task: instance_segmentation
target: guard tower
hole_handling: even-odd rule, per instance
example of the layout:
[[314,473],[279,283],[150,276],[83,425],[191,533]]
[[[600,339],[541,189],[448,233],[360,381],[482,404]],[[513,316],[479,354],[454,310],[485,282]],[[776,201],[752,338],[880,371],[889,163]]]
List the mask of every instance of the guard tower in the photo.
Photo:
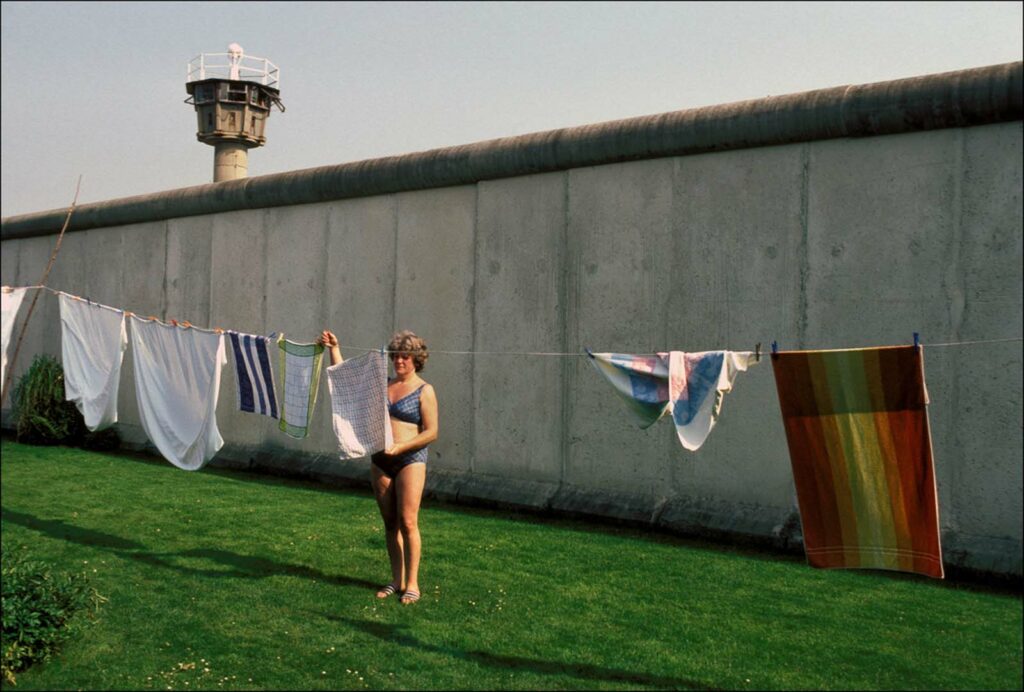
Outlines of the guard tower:
[[265,144],[265,128],[272,104],[285,111],[279,96],[279,68],[264,58],[244,55],[242,47],[233,42],[226,53],[203,53],[188,63],[186,87],[189,96],[184,102],[194,106],[198,123],[197,140],[215,147],[213,182],[247,177],[247,150]]

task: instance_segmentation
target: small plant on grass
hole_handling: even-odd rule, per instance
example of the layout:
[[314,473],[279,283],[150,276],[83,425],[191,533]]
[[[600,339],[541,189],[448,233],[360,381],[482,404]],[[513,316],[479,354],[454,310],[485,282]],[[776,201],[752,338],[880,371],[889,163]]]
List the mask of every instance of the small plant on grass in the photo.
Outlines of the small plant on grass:
[[72,574],[53,573],[47,564],[31,559],[25,547],[12,548],[5,544],[2,548],[2,625],[2,673],[5,683],[16,684],[16,674],[36,662],[48,660],[65,640],[77,630],[80,619],[74,617],[78,612],[94,617],[104,599],[90,586],[84,573]]
[[64,375],[60,363],[51,356],[43,354],[36,357],[29,368],[18,382],[13,394],[14,421],[18,440],[33,444],[79,444],[86,431],[83,418],[74,403],[65,400]]

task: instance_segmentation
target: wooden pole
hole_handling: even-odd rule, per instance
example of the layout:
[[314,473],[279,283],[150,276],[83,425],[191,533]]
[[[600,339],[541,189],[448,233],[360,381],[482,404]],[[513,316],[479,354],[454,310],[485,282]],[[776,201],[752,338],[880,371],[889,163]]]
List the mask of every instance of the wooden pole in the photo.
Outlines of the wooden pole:
[[[8,368],[0,396],[0,408],[6,400],[13,376],[14,366],[19,353],[26,330],[42,289],[37,289],[25,318],[22,322],[21,329],[14,353],[8,364]],[[74,198],[68,210],[65,221],[41,279],[37,285],[44,287],[61,246],[64,235],[77,204],[82,176],[80,174],[76,187]]]

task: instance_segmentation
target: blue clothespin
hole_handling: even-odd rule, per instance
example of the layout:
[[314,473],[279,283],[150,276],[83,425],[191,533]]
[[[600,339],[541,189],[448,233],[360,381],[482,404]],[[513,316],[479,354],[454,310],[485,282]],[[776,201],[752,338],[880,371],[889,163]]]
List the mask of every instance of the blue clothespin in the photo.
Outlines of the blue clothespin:
[[778,346],[777,341],[773,340],[771,346],[773,355],[774,353],[775,355],[778,351]]
[[919,347],[920,345],[919,333],[914,331],[913,336],[913,344],[915,348]]
[[587,347],[584,347],[584,349],[587,354],[590,358],[594,358],[592,351]]

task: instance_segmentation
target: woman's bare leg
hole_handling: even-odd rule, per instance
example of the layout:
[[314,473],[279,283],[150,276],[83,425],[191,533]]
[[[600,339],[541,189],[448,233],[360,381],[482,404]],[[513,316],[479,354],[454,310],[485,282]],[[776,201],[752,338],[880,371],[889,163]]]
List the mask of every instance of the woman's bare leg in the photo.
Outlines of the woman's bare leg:
[[426,463],[414,463],[406,466],[401,470],[395,480],[396,491],[395,498],[397,506],[399,530],[404,543],[405,581],[405,591],[419,592],[418,579],[418,571],[421,554],[421,540],[418,525],[418,515],[425,483]]
[[[403,570],[404,556],[404,550],[396,502],[395,483],[375,465],[371,465],[371,479],[376,500],[384,523],[386,543],[392,574],[392,583],[398,591],[402,591],[404,587],[404,574]],[[390,594],[378,590],[377,597],[382,598]]]

